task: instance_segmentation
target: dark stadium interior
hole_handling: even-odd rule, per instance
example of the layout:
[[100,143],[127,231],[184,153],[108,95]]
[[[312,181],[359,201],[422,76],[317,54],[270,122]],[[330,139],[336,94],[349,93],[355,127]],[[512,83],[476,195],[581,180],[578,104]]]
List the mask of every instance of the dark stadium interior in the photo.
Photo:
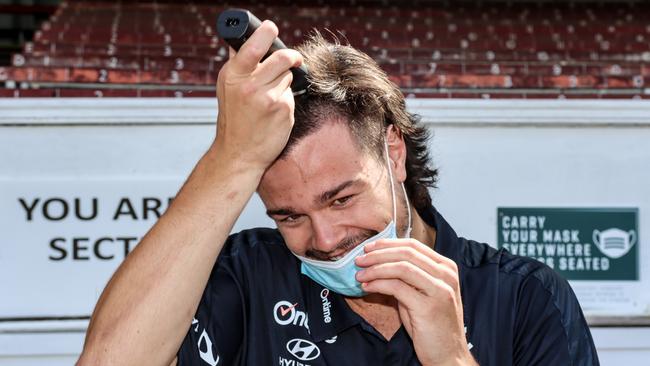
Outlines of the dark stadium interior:
[[404,1],[288,1],[220,3],[205,1],[182,2],[166,1],[0,1],[0,97],[212,97],[218,70],[227,58],[227,47],[215,34],[215,20],[221,10],[234,6],[248,8],[261,19],[273,19],[279,27],[281,37],[288,46],[298,44],[315,27],[322,31],[329,30],[341,40],[370,54],[409,97],[440,98],[650,98],[650,3],[636,1]]

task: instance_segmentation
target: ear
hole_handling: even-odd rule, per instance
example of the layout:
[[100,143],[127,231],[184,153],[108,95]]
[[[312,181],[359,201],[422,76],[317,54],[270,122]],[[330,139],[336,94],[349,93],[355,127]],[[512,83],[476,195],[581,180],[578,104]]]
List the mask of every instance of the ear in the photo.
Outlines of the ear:
[[392,124],[387,127],[386,134],[386,140],[388,147],[388,153],[394,176],[399,183],[404,182],[406,178],[406,169],[405,165],[406,159],[406,147],[403,136],[399,130]]

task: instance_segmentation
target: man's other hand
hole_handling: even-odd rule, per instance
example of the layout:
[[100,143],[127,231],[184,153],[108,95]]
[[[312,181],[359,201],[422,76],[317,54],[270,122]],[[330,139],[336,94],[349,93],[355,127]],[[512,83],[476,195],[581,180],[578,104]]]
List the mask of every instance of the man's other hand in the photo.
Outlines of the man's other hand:
[[362,288],[368,293],[380,293],[397,298],[399,315],[406,330],[413,341],[414,347],[419,360],[424,365],[476,365],[468,347],[464,330],[463,311],[457,266],[453,261],[439,254],[427,246],[414,239],[384,239],[368,244],[365,248],[365,254],[356,259],[356,264],[364,269],[357,274],[357,280],[362,283]]

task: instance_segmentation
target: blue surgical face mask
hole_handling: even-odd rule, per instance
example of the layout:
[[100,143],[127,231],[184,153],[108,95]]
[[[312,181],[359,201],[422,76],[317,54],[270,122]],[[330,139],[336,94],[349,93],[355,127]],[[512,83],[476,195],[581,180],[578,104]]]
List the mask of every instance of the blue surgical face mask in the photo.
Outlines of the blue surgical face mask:
[[[362,289],[361,285],[356,279],[356,273],[361,270],[355,263],[355,258],[364,254],[364,248],[368,243],[382,239],[393,239],[398,237],[395,220],[396,220],[396,201],[391,166],[388,157],[388,149],[385,143],[386,157],[389,176],[393,207],[393,218],[383,230],[377,234],[367,239],[353,249],[341,258],[335,261],[325,261],[317,260],[296,255],[301,262],[301,273],[307,276],[324,287],[343,295],[353,297],[360,297],[366,294]],[[410,237],[411,221],[410,206],[403,182],[402,187],[406,201],[408,216],[408,227],[405,237]]]
[[324,287],[342,295],[354,297],[359,297],[365,294],[355,276],[358,271],[362,269],[355,264],[355,258],[364,254],[364,247],[369,243],[381,239],[397,237],[395,224],[392,220],[383,231],[366,240],[357,246],[343,257],[335,261],[324,261],[298,256],[297,257],[302,261],[301,268],[301,273],[307,276]]

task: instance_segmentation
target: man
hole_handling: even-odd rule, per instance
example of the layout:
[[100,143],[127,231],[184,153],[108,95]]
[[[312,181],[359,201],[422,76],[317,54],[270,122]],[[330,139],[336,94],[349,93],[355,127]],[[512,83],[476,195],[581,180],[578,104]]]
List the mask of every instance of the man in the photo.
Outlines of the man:
[[[427,188],[435,183],[436,171],[427,167],[426,132],[405,110],[403,96],[369,57],[349,47],[329,44],[317,36],[301,48],[310,74],[310,92],[293,100],[290,69],[304,62],[300,53],[292,50],[277,51],[260,63],[278,32],[274,24],[266,21],[220,71],[218,82],[219,112],[215,142],[198,164],[170,208],[120,267],[102,295],[93,314],[80,364],[187,365],[528,365],[598,365],[596,351],[582,312],[568,284],[543,264],[458,237],[432,205]],[[251,229],[226,238],[239,214],[256,189],[279,230]]]

